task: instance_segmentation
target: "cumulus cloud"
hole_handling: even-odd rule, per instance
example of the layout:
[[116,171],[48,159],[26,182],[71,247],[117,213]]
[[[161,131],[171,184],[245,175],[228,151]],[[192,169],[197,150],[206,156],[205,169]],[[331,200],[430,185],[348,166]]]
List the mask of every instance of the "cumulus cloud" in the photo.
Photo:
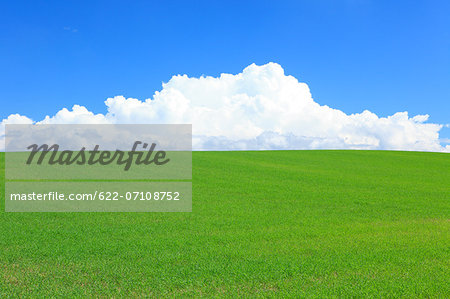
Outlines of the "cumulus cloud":
[[[320,105],[313,100],[308,85],[300,82],[294,77],[285,75],[282,67],[274,62],[259,66],[252,64],[236,75],[222,74],[218,77],[209,77],[191,78],[186,75],[173,76],[168,82],[163,84],[161,91],[156,91],[152,97],[143,101],[136,99],[118,96],[105,100],[107,112],[103,114],[94,114],[82,106],[76,105],[70,110],[64,108],[52,116],[36,122],[48,124],[85,123],[93,124],[122,123],[132,124],[141,123],[176,124],[189,123],[193,125],[193,148],[199,150],[258,149],[374,149],[397,150],[438,151],[450,151],[450,146],[443,147],[439,141],[439,132],[443,125],[427,123],[428,115],[409,116],[407,112],[399,112],[387,117],[380,117],[369,111],[349,115],[339,110]],[[4,123],[31,123],[32,119],[16,114],[2,120],[2,128]],[[5,136],[3,127],[0,132],[0,136]]]

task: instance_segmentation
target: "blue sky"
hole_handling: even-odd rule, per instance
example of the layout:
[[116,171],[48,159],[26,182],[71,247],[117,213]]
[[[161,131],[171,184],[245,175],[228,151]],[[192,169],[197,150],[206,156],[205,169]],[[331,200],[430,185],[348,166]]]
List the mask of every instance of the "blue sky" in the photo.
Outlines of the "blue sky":
[[[287,73],[308,84],[316,102],[350,113],[360,112],[367,109],[381,116],[387,116],[399,111],[408,111],[410,115],[429,114],[431,122],[444,124],[450,122],[450,1],[376,1],[352,0],[334,1],[302,1],[54,1],[2,1],[0,5],[0,48],[1,120],[13,113],[19,113],[37,120],[78,103],[95,112],[104,112],[104,99],[118,95],[142,99],[148,98],[175,74],[187,74],[191,76],[209,75],[216,76],[223,72],[236,74],[251,63],[262,64],[272,61],[280,64]],[[442,129],[441,137],[450,138],[450,129]]]

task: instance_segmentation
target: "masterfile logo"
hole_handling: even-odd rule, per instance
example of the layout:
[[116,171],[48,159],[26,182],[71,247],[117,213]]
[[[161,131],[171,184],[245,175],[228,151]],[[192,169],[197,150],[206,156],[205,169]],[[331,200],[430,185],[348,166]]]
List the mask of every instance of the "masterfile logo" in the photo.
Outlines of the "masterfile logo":
[[9,212],[48,212],[119,211],[154,212],[191,211],[192,191],[192,125],[6,125],[6,146],[5,165],[6,183],[5,210]]
[[[85,146],[78,151],[66,150],[59,153],[59,145],[55,144],[50,146],[47,144],[43,144],[39,146],[37,144],[33,144],[27,147],[27,149],[32,149],[26,163],[28,165],[34,162],[39,165],[42,164],[47,154],[52,150],[52,153],[47,161],[49,165],[53,165],[57,164],[62,165],[70,165],[74,164],[81,165],[92,165],[96,164],[105,165],[115,163],[118,165],[124,165],[124,170],[128,171],[133,163],[133,162],[137,165],[149,165],[153,163],[158,166],[168,163],[170,159],[166,157],[166,152],[162,150],[155,151],[156,143],[149,144],[141,141],[135,141],[130,151],[126,152],[119,150],[113,152],[109,151],[99,151],[100,145],[95,145],[94,149],[86,151]],[[33,161],[37,153],[41,154]],[[141,145],[140,151],[138,150],[139,145]]]

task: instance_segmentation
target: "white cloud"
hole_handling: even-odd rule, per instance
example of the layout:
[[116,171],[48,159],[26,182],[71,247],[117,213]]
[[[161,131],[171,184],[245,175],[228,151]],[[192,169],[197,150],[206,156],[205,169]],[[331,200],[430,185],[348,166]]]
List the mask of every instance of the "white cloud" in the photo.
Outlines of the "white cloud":
[[[269,63],[262,66],[252,64],[237,75],[223,74],[218,77],[209,77],[191,78],[185,75],[174,76],[150,99],[144,101],[118,96],[106,100],[107,113],[103,114],[94,114],[82,106],[74,105],[71,111],[65,108],[52,117],[47,117],[38,123],[176,123],[193,123],[193,149],[219,150],[234,149],[373,149],[435,151],[450,151],[450,146],[443,147],[439,141],[439,132],[443,125],[427,123],[428,115],[418,115],[410,118],[407,112],[400,112],[388,117],[380,117],[367,110],[361,113],[348,115],[339,110],[320,105],[313,100],[307,84],[298,82],[296,78],[285,75],[281,66],[275,63]],[[30,123],[31,119],[15,114],[2,121],[2,124],[22,121]]]

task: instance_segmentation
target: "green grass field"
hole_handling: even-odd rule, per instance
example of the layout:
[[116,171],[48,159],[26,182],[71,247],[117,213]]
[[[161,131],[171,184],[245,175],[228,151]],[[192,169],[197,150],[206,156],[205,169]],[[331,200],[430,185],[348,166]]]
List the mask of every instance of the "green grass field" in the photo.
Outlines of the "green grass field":
[[260,152],[193,152],[193,213],[4,213],[4,155],[1,156],[0,271],[0,297],[93,296],[109,297],[150,296],[182,296],[339,297],[450,297],[450,155],[435,153],[367,151],[264,151]]

